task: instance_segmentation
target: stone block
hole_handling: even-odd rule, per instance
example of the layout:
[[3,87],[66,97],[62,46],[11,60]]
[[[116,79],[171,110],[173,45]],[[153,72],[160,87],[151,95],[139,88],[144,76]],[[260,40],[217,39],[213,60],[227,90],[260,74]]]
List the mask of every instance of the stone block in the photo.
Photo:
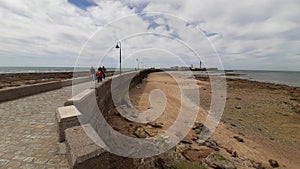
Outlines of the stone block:
[[65,130],[66,139],[67,155],[69,166],[72,169],[93,169],[98,168],[104,169],[135,168],[134,159],[118,156],[106,151],[102,147],[106,144],[102,143],[101,146],[97,145],[89,136],[95,136],[96,132],[95,131],[90,124],[85,124],[85,125],[69,128]]
[[65,129],[76,126],[79,126],[80,124],[79,118],[81,118],[81,114],[77,109],[75,106],[71,105],[71,106],[60,107],[57,109],[56,116],[57,129],[59,136],[59,142],[61,142],[65,141]]

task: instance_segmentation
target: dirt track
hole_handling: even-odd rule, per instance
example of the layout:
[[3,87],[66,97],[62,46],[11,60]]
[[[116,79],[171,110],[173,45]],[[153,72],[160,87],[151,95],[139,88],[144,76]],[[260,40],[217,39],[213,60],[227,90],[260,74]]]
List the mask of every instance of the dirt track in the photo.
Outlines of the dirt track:
[[[300,165],[300,124],[299,104],[299,88],[242,80],[227,80],[227,100],[222,120],[218,127],[206,145],[198,145],[195,140],[196,135],[195,130],[191,130],[182,142],[177,145],[176,152],[191,161],[204,162],[206,157],[213,152],[218,153],[234,163],[237,168],[252,168],[260,166],[267,168],[271,168],[269,160],[276,160],[279,164],[279,168],[293,168],[297,169]],[[153,73],[140,85],[133,89],[130,93],[132,103],[139,110],[144,111],[151,108],[149,97],[152,90],[159,89],[164,92],[167,99],[166,109],[160,117],[154,121],[158,124],[162,124],[162,128],[155,128],[139,123],[128,122],[116,112],[116,117],[110,120],[115,129],[122,133],[135,137],[139,137],[135,130],[138,128],[144,128],[147,137],[162,133],[172,125],[177,117],[180,106],[180,92],[176,81],[169,75],[162,73]],[[210,102],[210,86],[207,77],[196,77],[202,80],[197,82],[202,99],[200,104],[203,109],[199,111],[199,115],[196,121],[200,123],[204,121],[207,113]],[[217,145],[213,146],[214,142]]]

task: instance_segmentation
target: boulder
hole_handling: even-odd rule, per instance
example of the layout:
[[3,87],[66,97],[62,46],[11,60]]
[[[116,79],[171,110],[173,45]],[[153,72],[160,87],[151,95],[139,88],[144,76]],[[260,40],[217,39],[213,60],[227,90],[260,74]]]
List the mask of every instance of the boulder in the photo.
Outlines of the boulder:
[[279,163],[275,160],[271,159],[269,161],[270,165],[274,168],[278,168],[279,167]]
[[234,136],[235,139],[239,142],[244,142],[244,141],[241,137],[237,136]]
[[205,160],[206,164],[213,168],[218,169],[236,169],[236,166],[232,163],[234,162],[232,162],[221,155],[216,153],[213,153],[209,155]]
[[139,138],[146,138],[147,137],[147,133],[146,133],[144,128],[140,127],[137,127],[137,128],[134,133],[135,136]]
[[163,123],[160,123],[153,122],[149,123],[150,126],[154,128],[162,128],[163,127]]
[[208,155],[212,153],[213,150],[210,149],[206,147],[204,147],[198,150],[199,149],[187,149],[182,152],[182,154],[187,160],[191,161],[195,161],[202,162]]

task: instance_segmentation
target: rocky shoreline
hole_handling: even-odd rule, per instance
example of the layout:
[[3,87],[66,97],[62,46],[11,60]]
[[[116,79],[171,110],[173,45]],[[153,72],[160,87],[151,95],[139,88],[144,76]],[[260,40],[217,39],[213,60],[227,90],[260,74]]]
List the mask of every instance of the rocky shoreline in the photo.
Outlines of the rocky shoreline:
[[[143,159],[144,164],[140,164],[140,168],[174,168],[223,168],[227,169],[236,168],[255,168],[259,169],[268,168],[293,168],[297,169],[300,164],[300,152],[298,151],[300,147],[300,116],[299,112],[300,108],[300,88],[283,85],[251,81],[239,79],[227,79],[227,91],[226,104],[222,119],[218,127],[211,137],[203,143],[198,142],[197,134],[201,133],[204,127],[203,123],[205,116],[199,115],[192,129],[189,133],[176,147],[165,153],[156,157]],[[180,102],[176,94],[178,89],[174,80],[169,75],[162,73],[155,73],[150,75],[142,84],[133,89],[130,93],[131,103],[138,109],[143,111],[151,108],[148,98],[151,91],[158,88],[164,91],[168,99],[166,110],[163,115],[152,123],[146,124],[134,123],[127,120],[114,110],[115,117],[108,120],[114,129],[128,136],[141,138],[152,137],[160,133],[169,128],[177,117],[178,106]],[[202,75],[196,75],[201,96],[200,104],[203,110],[199,114],[209,110],[211,94],[209,81],[209,77]],[[148,161],[147,166],[144,161]]]

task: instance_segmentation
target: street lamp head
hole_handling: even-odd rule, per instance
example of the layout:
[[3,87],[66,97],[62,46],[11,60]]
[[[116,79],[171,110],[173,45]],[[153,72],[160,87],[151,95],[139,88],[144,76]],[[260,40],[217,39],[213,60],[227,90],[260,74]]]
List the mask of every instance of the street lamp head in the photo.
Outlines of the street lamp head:
[[115,48],[120,48],[119,44],[117,44]]

